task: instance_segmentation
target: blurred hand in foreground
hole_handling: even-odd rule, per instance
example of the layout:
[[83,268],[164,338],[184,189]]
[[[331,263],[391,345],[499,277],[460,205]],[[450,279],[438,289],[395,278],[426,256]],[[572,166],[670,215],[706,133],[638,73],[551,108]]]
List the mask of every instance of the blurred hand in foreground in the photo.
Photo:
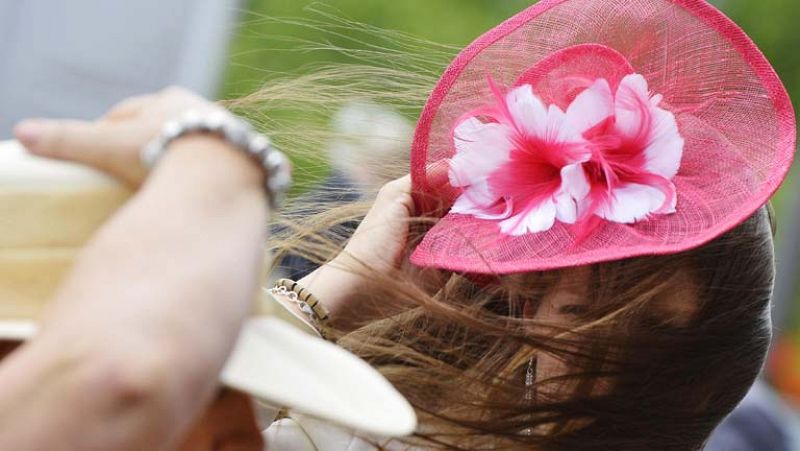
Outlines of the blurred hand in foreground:
[[33,154],[50,158],[73,161],[94,167],[107,173],[135,188],[142,184],[147,174],[147,170],[140,161],[139,155],[142,148],[160,133],[164,124],[188,110],[205,112],[219,108],[213,103],[183,88],[172,87],[155,94],[129,98],[114,106],[106,115],[95,121],[31,119],[18,123],[14,130],[17,139]]

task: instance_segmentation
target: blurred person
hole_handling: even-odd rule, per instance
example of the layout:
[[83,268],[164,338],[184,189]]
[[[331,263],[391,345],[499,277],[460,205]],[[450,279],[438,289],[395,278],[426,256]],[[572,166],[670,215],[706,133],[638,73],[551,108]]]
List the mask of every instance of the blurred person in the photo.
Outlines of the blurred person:
[[800,449],[800,418],[763,381],[759,381],[753,387],[743,401],[713,434],[707,446],[704,451],[758,451],[762,450],[779,451],[792,451]]
[[[333,118],[333,129],[337,136],[332,140],[328,147],[328,153],[334,173],[346,178],[349,184],[366,193],[374,193],[387,183],[408,173],[408,150],[411,145],[414,129],[411,123],[402,116],[388,107],[367,103],[352,103],[339,110]],[[375,167],[388,169],[376,172]]]
[[[375,104],[355,102],[344,106],[333,115],[331,141],[326,144],[327,156],[331,166],[331,174],[318,186],[314,186],[311,192],[305,194],[299,203],[308,207],[301,210],[296,208],[291,213],[295,216],[310,216],[324,211],[330,207],[360,201],[373,195],[385,184],[408,173],[407,155],[414,129],[410,122],[390,108]],[[283,256],[273,276],[298,280],[306,276],[320,265],[295,253]],[[343,243],[353,234],[361,218],[355,218],[348,223],[336,225],[326,232],[326,238],[335,242]]]
[[0,139],[11,139],[13,124],[26,117],[46,115],[52,117],[89,119],[97,117],[123,98],[139,93],[158,90],[170,85],[180,85],[212,97],[218,90],[225,66],[230,38],[238,20],[239,8],[244,4],[239,0],[177,0],[166,3],[158,0],[107,3],[101,0],[79,0],[68,2],[54,2],[47,0],[7,0],[0,3],[0,21],[4,34],[0,49],[4,63],[0,70],[0,99]]

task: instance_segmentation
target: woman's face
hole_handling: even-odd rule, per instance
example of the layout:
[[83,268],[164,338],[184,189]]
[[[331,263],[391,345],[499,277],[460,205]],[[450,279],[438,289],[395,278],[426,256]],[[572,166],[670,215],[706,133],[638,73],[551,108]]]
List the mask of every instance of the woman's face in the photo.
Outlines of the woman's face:
[[[534,320],[538,323],[551,325],[561,328],[579,326],[579,314],[587,310],[589,299],[587,288],[591,270],[587,268],[578,268],[564,273],[552,290],[536,305],[530,304],[526,306],[525,317]],[[544,381],[550,380],[569,374],[569,368],[568,363],[549,353],[539,352],[535,360],[535,381],[538,387],[537,391],[540,395],[543,389],[547,390],[550,396],[563,391],[566,387],[555,384],[550,384],[539,385]]]
[[[568,329],[578,328],[587,321],[585,315],[589,310],[592,297],[590,292],[591,278],[591,268],[584,267],[566,270],[550,292],[546,294],[538,305],[531,304],[528,311],[524,312],[525,317],[541,323]],[[639,310],[640,314],[648,315],[663,323],[678,327],[687,325],[698,312],[697,294],[688,272],[680,271],[662,281],[665,287],[648,298],[646,309]],[[535,379],[537,383],[569,375],[571,370],[568,362],[548,353],[541,352],[536,355]],[[574,387],[567,386],[562,382],[542,385],[553,395],[560,392],[562,396],[568,396]],[[569,338],[569,332],[563,332],[565,338]],[[600,384],[596,389],[605,390]]]

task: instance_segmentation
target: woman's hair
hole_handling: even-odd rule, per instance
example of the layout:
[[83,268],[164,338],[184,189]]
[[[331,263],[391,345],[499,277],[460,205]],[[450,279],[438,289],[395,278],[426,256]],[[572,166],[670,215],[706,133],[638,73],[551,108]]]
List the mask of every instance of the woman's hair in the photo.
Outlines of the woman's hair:
[[[418,438],[427,446],[451,449],[636,450],[699,450],[717,424],[739,403],[760,371],[770,340],[769,306],[774,276],[772,235],[765,207],[736,229],[698,249],[674,255],[646,257],[593,265],[587,269],[554,271],[486,278],[433,270],[399,271],[395,274],[371,273],[367,266],[347,268],[368,276],[371,310],[385,310],[388,316],[340,337],[338,342],[372,363],[412,402],[424,423]],[[338,223],[336,208],[324,214],[303,217],[293,232],[278,238],[280,250],[323,262],[341,249],[333,245],[329,252],[321,252],[346,231],[354,206],[339,211],[348,219]],[[566,314],[575,316],[571,326],[528,319],[522,314],[541,303],[553,290],[573,288],[586,298]],[[526,388],[525,375],[530,360],[546,354],[566,364],[567,372]],[[433,279],[442,287],[432,292],[418,281]]]
[[[765,206],[742,225],[700,248],[674,255],[643,257],[565,270],[490,277],[406,267],[393,274],[374,273],[364,264],[346,269],[367,275],[370,308],[385,311],[386,318],[364,324],[352,332],[338,334],[338,342],[374,365],[412,402],[423,423],[412,443],[423,447],[453,449],[627,450],[700,450],[713,429],[740,402],[760,371],[770,340],[769,308],[774,276],[771,219]],[[280,145],[296,154],[318,151],[333,134],[303,119],[357,100],[390,104],[411,118],[420,110],[437,77],[429,65],[438,60],[442,71],[449,49],[363,26],[355,31],[373,36],[366,51],[389,56],[375,64],[354,63],[316,68],[307,76],[273,80],[259,92],[228,105],[256,120],[271,117],[264,125]],[[277,256],[296,255],[321,265],[340,253],[354,224],[366,213],[370,201],[337,203],[329,191],[320,206],[313,196],[301,196],[285,212],[271,246]],[[526,316],[560,289],[580,294],[581,302],[561,312],[573,319],[566,323],[547,322]],[[526,387],[526,370],[544,356],[562,363],[564,371]],[[388,178],[407,171],[407,156],[372,168]],[[433,219],[417,218],[411,221],[410,251]],[[348,22],[341,26],[351,29],[359,25]]]

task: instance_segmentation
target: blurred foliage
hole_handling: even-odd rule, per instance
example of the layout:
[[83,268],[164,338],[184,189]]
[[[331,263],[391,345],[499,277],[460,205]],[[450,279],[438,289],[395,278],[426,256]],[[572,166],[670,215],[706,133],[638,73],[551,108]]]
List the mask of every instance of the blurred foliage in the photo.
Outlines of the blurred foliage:
[[797,33],[797,24],[800,17],[800,3],[796,0],[725,0],[719,2],[721,7],[744,29],[759,46],[774,66],[788,88],[796,106],[800,93],[800,57],[797,52],[800,47],[800,33]]
[[[234,42],[231,59],[222,96],[229,98],[248,93],[259,87],[264,80],[267,72],[292,72],[318,60],[321,55],[310,52],[292,52],[274,48],[287,49],[286,37],[310,40],[323,40],[330,37],[322,33],[305,30],[303,36],[297,36],[298,28],[289,23],[264,23],[259,21],[260,16],[287,18],[306,18],[313,14],[307,10],[308,5],[319,4],[329,5],[348,18],[380,28],[399,30],[436,42],[464,46],[490,28],[535,2],[527,0],[264,0],[247,0],[243,12],[243,24]],[[796,32],[800,11],[800,0],[711,0],[739,24],[755,41],[774,65],[792,94],[800,94],[800,58],[796,54],[800,47],[800,33]],[[336,60],[337,55],[328,53],[329,60]]]
[[330,6],[324,9],[352,20],[380,28],[398,30],[436,42],[464,46],[488,29],[531,4],[530,0],[345,0],[249,0],[244,10],[243,25],[233,45],[231,62],[222,95],[228,98],[248,93],[258,88],[265,78],[265,73],[295,71],[307,64],[318,62],[322,57],[333,62],[345,57],[332,53],[286,51],[292,44],[291,39],[324,42],[332,37],[323,31],[301,30],[289,21],[263,22],[259,16],[282,18],[321,19],[308,7]]
[[[533,3],[533,0],[248,0],[244,6],[242,25],[233,44],[231,59],[222,93],[223,98],[234,98],[257,90],[271,75],[296,73],[313,63],[346,61],[346,55],[329,50],[312,51],[306,48],[310,43],[336,41],[330,32],[296,25],[295,20],[326,20],[312,10],[321,8],[326,12],[379,28],[397,30],[432,41],[462,47],[487,30]],[[773,64],[789,90],[796,105],[800,95],[800,35],[797,31],[797,21],[800,17],[800,0],[711,0],[741,26],[759,46]],[[786,209],[784,205],[789,199],[795,199],[796,186],[800,179],[794,175],[777,197],[775,203],[779,212]],[[304,166],[309,174],[323,174],[325,165],[319,161],[298,161],[299,166]],[[353,45],[345,39],[344,46]],[[800,317],[794,323],[800,325]]]
[[[454,46],[452,54],[485,31],[529,5],[530,0],[414,0],[391,1],[387,0],[247,0],[242,12],[242,22],[234,41],[227,73],[222,91],[222,98],[229,99],[241,97],[255,91],[272,77],[308,71],[309,66],[331,63],[355,63],[354,59],[341,52],[320,47],[364,48],[362,40],[375,38],[355,30],[345,30],[342,37],[337,35],[340,31],[317,23],[334,24],[341,18],[385,30],[397,30],[423,39]],[[327,173],[323,152],[317,152],[318,158],[313,158],[307,153],[291,155],[303,177],[299,177],[301,190],[317,182]],[[270,109],[269,114],[271,120],[284,123],[290,119],[317,127],[326,125],[328,118],[323,115],[295,117],[298,112]],[[447,61],[430,70],[442,71]]]

